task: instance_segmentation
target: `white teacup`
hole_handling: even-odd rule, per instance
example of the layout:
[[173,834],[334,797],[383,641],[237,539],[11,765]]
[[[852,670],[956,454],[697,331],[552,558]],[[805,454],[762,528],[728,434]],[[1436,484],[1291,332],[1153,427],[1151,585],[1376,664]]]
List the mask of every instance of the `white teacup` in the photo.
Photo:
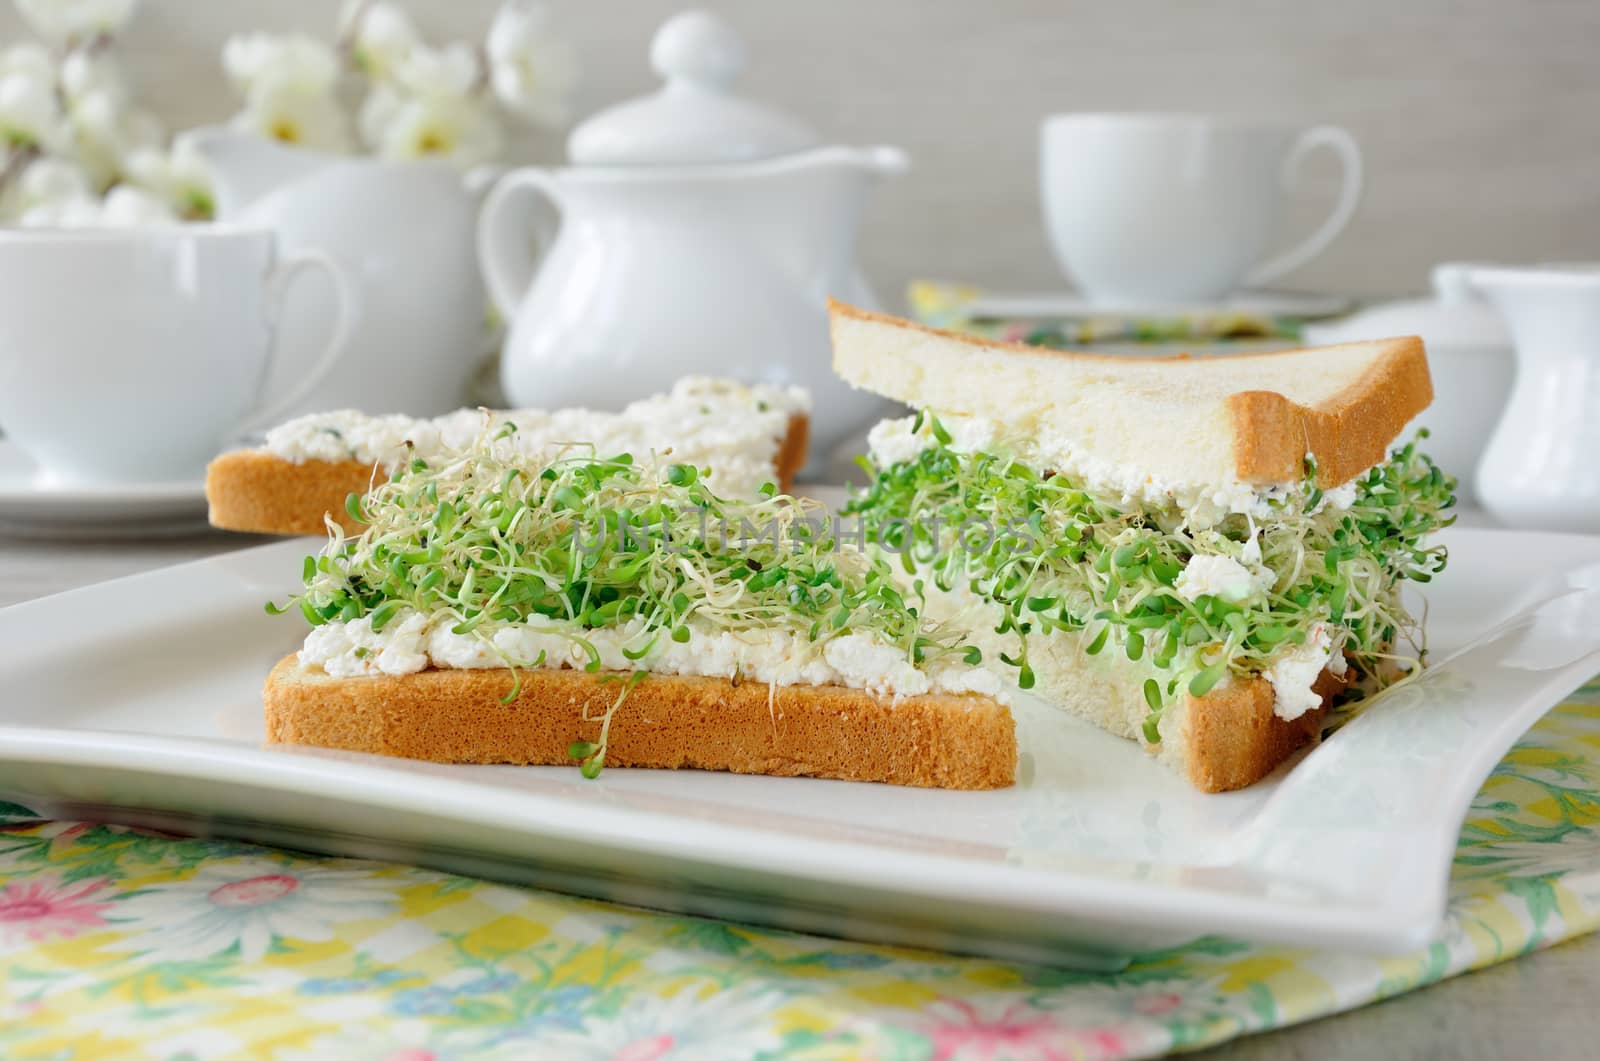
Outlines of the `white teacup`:
[[[132,230],[0,230],[0,430],[36,460],[49,480],[71,483],[197,480],[207,463],[229,439],[269,423],[311,391],[342,354],[355,307],[344,272],[320,253],[300,253],[279,260],[274,235],[268,230],[196,225]],[[271,364],[275,318],[288,284],[297,273],[313,267],[325,272],[336,293],[340,313],[316,364],[297,367],[297,382],[269,401],[264,394]]]
[[[1091,300],[1108,304],[1195,303],[1215,300],[1238,288],[1263,284],[1296,269],[1321,253],[1348,223],[1359,202],[1362,186],[1361,154],[1353,137],[1341,127],[1319,126],[1308,128],[1208,115],[1080,113],[1048,117],[1041,126],[1041,192],[1049,236],[1060,265]],[[1304,242],[1271,260],[1262,262],[1302,159],[1324,145],[1334,150],[1343,164],[1343,186],[1331,215]]]

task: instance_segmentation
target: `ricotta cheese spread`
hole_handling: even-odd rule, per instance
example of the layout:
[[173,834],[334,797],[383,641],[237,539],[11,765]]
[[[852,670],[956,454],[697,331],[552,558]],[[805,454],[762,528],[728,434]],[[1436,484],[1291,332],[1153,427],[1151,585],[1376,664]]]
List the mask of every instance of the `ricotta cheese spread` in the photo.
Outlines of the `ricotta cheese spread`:
[[1275,582],[1274,573],[1260,568],[1253,570],[1230,557],[1210,554],[1195,554],[1189,560],[1173,585],[1177,593],[1185,599],[1192,601],[1203,595],[1211,595],[1233,603],[1242,603],[1266,592]]
[[[1192,528],[1211,527],[1234,513],[1265,520],[1275,517],[1268,501],[1284,498],[1300,488],[1298,483],[1262,487],[1236,480],[1214,483],[1164,482],[1140,470],[1077,454],[1070,438],[1047,430],[1021,439],[1008,439],[1020,458],[1034,468],[1051,470],[1066,476],[1093,493],[1116,497],[1123,506],[1138,504],[1150,508],[1174,508],[1186,514]],[[926,422],[914,432],[915,416],[880,422],[868,435],[870,454],[880,467],[911,460],[937,444]],[[1002,425],[992,419],[973,415],[941,416],[940,423],[951,436],[950,447],[960,453],[988,452],[997,439],[1006,439]],[[1357,484],[1352,481],[1324,492],[1316,510],[1347,510],[1355,501]]]
[[1278,659],[1264,673],[1274,689],[1275,697],[1274,713],[1280,718],[1291,721],[1320,706],[1323,700],[1312,688],[1324,670],[1329,670],[1336,676],[1343,676],[1349,668],[1339,645],[1333,643],[1331,627],[1324,623],[1317,623],[1312,628],[1307,641]]
[[377,463],[390,470],[408,457],[406,443],[412,443],[412,456],[425,461],[467,448],[482,433],[512,422],[518,430],[498,442],[528,461],[547,461],[570,451],[606,457],[629,453],[642,461],[652,454],[663,460],[711,468],[707,481],[714,491],[733,497],[752,497],[775,475],[774,461],[793,414],[809,411],[810,399],[801,388],[740,384],[730,380],[691,376],[680,381],[669,393],[637,401],[616,414],[582,409],[489,411],[464,409],[433,419],[368,415],[350,410],[314,414],[294,419],[267,432],[265,451],[296,464],[311,460]]
[[[847,633],[818,642],[788,630],[728,630],[690,621],[690,640],[680,643],[661,633],[641,659],[628,659],[623,649],[637,651],[651,639],[640,619],[617,627],[581,631],[608,671],[648,670],[652,673],[735,678],[779,685],[838,685],[887,696],[974,692],[1005,701],[1007,685],[991,672],[949,656],[917,667],[903,650],[868,633]],[[489,669],[517,666],[582,669],[591,658],[574,631],[554,624],[516,623],[485,624],[467,635],[452,633],[453,617],[431,625],[422,614],[407,609],[393,616],[381,631],[373,631],[370,617],[313,627],[298,655],[302,664],[319,666],[331,676],[403,675],[428,668]]]

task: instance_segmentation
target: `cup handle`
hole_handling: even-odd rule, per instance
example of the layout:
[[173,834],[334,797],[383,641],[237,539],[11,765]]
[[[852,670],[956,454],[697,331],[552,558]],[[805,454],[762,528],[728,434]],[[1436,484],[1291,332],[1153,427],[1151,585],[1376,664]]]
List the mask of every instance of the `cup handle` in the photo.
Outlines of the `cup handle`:
[[[307,270],[318,270],[328,277],[334,292],[336,305],[335,320],[327,342],[305,376],[284,395],[267,406],[251,411],[237,430],[241,434],[274,425],[290,409],[311,393],[346,352],[357,313],[356,291],[347,274],[327,253],[306,249],[287,256],[273,266],[267,278],[268,300],[274,323],[281,317],[284,302],[293,279]],[[263,378],[270,374],[270,359]],[[279,353],[275,343],[272,361]]]
[[1330,215],[1308,238],[1297,246],[1255,268],[1244,280],[1245,287],[1258,287],[1296,269],[1322,253],[1347,225],[1359,204],[1363,190],[1363,170],[1361,153],[1354,136],[1339,126],[1324,125],[1311,128],[1302,132],[1285,160],[1283,175],[1285,185],[1292,185],[1305,158],[1319,147],[1329,147],[1341,158],[1343,181],[1338,199]]
[[[522,169],[503,177],[489,193],[479,217],[478,230],[479,264],[491,296],[503,318],[510,322],[533,281],[542,258],[554,241],[561,211],[561,199],[556,181],[546,172],[535,169]],[[548,207],[542,214],[534,209],[530,191]]]

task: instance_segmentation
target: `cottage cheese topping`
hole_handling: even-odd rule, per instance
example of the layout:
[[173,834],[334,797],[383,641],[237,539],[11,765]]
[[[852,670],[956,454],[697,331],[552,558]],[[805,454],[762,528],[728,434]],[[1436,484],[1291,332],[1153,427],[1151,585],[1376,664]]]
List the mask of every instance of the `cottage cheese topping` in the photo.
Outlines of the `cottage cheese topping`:
[[1265,677],[1273,686],[1276,698],[1274,712],[1278,717],[1291,721],[1321,705],[1322,699],[1312,688],[1325,669],[1340,677],[1349,669],[1340,646],[1333,642],[1333,629],[1326,623],[1318,623],[1313,626],[1307,641],[1273,663],[1265,672]]
[[[1121,504],[1176,509],[1187,514],[1191,527],[1211,527],[1233,513],[1266,519],[1274,517],[1266,502],[1282,498],[1300,487],[1297,483],[1263,487],[1236,480],[1217,483],[1164,482],[1138,469],[1115,464],[1100,458],[1079,456],[1071,439],[1048,429],[1018,438],[1007,435],[999,422],[975,415],[944,415],[939,421],[951,436],[950,447],[959,452],[974,453],[988,451],[996,439],[1006,439],[1020,458],[1034,468],[1052,470],[1083,484],[1090,491],[1118,497]],[[880,422],[868,435],[872,457],[881,467],[913,459],[937,443],[926,425],[913,433],[914,416]],[[1324,492],[1317,509],[1341,511],[1353,505],[1357,489],[1354,481]]]
[[427,642],[427,625],[424,617],[415,613],[395,617],[380,633],[373,630],[370,616],[344,623],[328,623],[311,629],[299,655],[302,662],[313,661],[321,663],[328,674],[335,677],[347,677],[364,674],[403,675],[421,670],[428,665]]
[[[599,654],[602,668],[611,672],[646,669],[654,673],[734,678],[783,685],[838,685],[888,696],[973,692],[1005,700],[1007,686],[991,672],[947,657],[918,668],[901,650],[866,633],[848,633],[817,644],[788,630],[726,630],[691,622],[691,638],[683,644],[661,635],[642,659],[628,659],[623,649],[637,650],[649,640],[640,619],[618,627],[581,632]],[[381,632],[372,631],[370,617],[316,627],[309,633],[299,654],[301,664],[318,665],[333,677],[415,673],[426,668],[491,669],[510,665],[582,669],[591,658],[577,638],[556,625],[541,626],[530,623],[488,624],[469,634],[452,633],[453,619],[431,626],[421,614],[405,610],[391,619]]]
[[[1192,556],[1178,577],[1174,587],[1179,595],[1191,601],[1203,595],[1212,595],[1233,603],[1242,603],[1266,592],[1275,583],[1275,574],[1263,568],[1252,569],[1229,557],[1209,554],[1197,554]],[[1259,546],[1255,552],[1259,558]]]
[[401,416],[370,416],[351,410],[315,414],[294,419],[267,432],[266,451],[291,462],[353,460],[392,468],[407,457],[406,443],[411,442],[415,457],[425,460],[468,447],[481,432],[514,422],[518,430],[502,442],[528,461],[547,461],[570,451],[606,456],[630,453],[642,460],[650,453],[675,462],[711,467],[708,485],[727,496],[749,497],[774,476],[774,461],[793,414],[809,411],[810,399],[800,387],[745,386],[729,380],[690,377],[680,381],[670,393],[637,401],[616,414],[579,409],[486,411],[463,409],[428,421]]

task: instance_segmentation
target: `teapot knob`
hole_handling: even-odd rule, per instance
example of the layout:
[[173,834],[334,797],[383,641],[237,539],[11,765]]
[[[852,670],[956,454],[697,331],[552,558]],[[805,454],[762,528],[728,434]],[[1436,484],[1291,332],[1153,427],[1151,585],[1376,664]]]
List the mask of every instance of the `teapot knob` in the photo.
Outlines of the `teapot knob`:
[[651,63],[656,72],[669,81],[682,80],[715,90],[727,89],[744,67],[746,59],[744,42],[735,30],[720,16],[706,10],[690,10],[676,15],[666,21],[656,33],[651,46]]

